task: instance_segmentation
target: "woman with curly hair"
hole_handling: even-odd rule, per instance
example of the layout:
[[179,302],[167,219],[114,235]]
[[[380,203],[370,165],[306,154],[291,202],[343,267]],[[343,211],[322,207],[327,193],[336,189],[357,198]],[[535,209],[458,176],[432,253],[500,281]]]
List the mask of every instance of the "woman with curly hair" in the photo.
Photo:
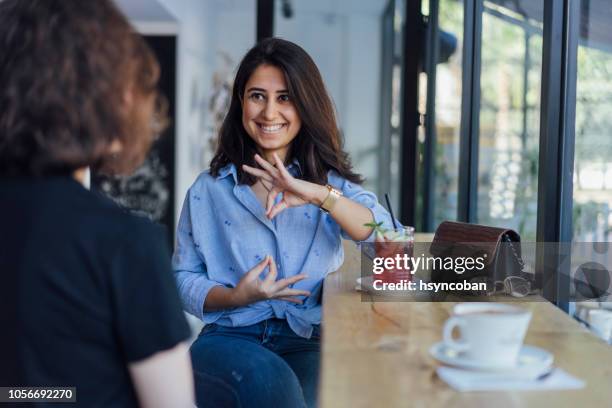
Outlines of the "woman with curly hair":
[[71,0],[0,0],[0,229],[0,319],[3,333],[0,337],[0,386],[76,387],[76,405],[87,407],[181,407],[193,404],[193,384],[187,347],[184,343],[190,335],[172,277],[170,257],[164,234],[154,224],[126,213],[111,202],[87,190],[81,184],[87,166],[110,173],[128,173],[142,162],[162,118],[156,87],[159,71],[155,57],[110,0],[81,1]]

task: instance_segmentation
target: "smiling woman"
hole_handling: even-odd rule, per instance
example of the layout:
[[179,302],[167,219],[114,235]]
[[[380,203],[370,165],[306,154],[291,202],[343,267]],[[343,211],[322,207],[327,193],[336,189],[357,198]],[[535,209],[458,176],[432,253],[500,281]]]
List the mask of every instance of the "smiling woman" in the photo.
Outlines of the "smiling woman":
[[191,348],[198,403],[204,406],[299,407],[316,405],[317,392],[321,313],[320,296],[324,277],[339,267],[343,260],[341,237],[357,241],[373,239],[372,229],[363,225],[375,221],[391,228],[391,218],[374,195],[360,187],[361,177],[352,171],[348,156],[342,149],[332,103],[315,64],[305,51],[295,44],[279,39],[266,39],[246,53],[237,72],[229,110],[220,132],[219,146],[208,171],[201,174],[188,192],[180,218],[173,264],[179,289],[186,310],[203,320],[206,326]]
[[247,81],[245,96],[243,100],[243,125],[248,134],[262,150],[264,157],[271,159],[271,153],[276,152],[284,161],[290,144],[296,136],[301,126],[301,121],[288,93],[284,75],[280,69],[272,65],[260,65]]
[[[278,151],[283,161],[292,155],[300,164],[303,179],[320,184],[327,184],[327,170],[332,169],[351,182],[362,183],[362,177],[353,172],[347,154],[342,150],[341,141],[332,103],[315,63],[303,49],[294,43],[275,38],[262,41],[245,55],[236,75],[229,109],[220,131],[219,145],[211,164],[211,174],[217,177],[220,169],[230,163],[236,164],[240,182],[253,185],[257,178],[242,170],[243,163],[256,168],[255,153],[261,153],[265,158],[268,154],[258,147],[258,139],[265,141],[264,146],[275,147],[283,141],[291,145],[292,152],[281,154],[283,150]],[[287,125],[279,130],[282,141],[274,142],[265,135],[273,135],[276,129],[273,125]]]

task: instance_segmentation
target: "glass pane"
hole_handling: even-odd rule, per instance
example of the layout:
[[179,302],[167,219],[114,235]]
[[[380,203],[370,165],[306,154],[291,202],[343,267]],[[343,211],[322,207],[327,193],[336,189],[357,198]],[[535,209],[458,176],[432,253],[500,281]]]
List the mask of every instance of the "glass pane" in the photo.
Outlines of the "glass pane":
[[430,205],[433,207],[433,226],[434,230],[443,220],[455,220],[457,215],[458,176],[459,162],[459,143],[461,112],[462,73],[463,27],[463,13],[464,5],[462,1],[450,0],[440,0],[439,9],[439,54],[436,73],[435,123],[436,131],[436,145],[434,149],[434,168],[433,195],[434,199]]
[[507,2],[499,1],[484,1],[482,42],[481,95],[479,140],[477,223],[508,227],[517,230],[524,240],[534,241],[536,236],[537,190],[541,72],[542,54],[542,27],[541,12],[544,0],[529,2]]
[[581,1],[580,32],[577,62],[575,145],[574,178],[573,185],[573,240],[578,241],[603,241],[610,242],[612,238],[612,117],[610,113],[612,109],[612,36],[609,28],[612,24],[612,17],[609,2],[603,1],[586,1]]
[[[609,114],[612,107],[612,36],[609,28],[612,21],[612,16],[609,1],[603,0],[581,1],[579,3],[579,12],[571,17],[579,30],[577,56],[575,138],[573,186],[573,242],[584,242],[580,256],[572,258],[572,271],[577,271],[583,261],[594,262],[607,266],[612,263],[609,245],[589,244],[589,242],[610,242],[612,227],[612,119]],[[584,323],[595,335],[612,344],[612,333],[606,323],[612,315],[612,309],[609,286],[606,295],[592,301],[580,302],[570,305],[570,312],[574,306],[574,317]],[[598,277],[592,276],[589,283],[598,282]]]

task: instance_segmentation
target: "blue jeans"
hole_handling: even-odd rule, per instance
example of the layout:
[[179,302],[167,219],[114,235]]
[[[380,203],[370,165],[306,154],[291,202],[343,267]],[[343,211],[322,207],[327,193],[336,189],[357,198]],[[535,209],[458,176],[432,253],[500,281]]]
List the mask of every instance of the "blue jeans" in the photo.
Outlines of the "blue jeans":
[[197,403],[199,407],[262,407],[289,408],[316,407],[320,351],[320,326],[315,326],[311,339],[303,338],[295,334],[284,319],[269,319],[253,325],[244,327],[227,327],[216,324],[207,324],[191,347],[191,354],[194,371]]

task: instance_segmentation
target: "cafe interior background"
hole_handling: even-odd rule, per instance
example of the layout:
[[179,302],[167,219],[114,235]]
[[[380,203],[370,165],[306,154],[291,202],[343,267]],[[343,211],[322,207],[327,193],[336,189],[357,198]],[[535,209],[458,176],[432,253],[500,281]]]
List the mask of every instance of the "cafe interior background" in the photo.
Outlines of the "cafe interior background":
[[[421,232],[433,232],[444,219],[516,229],[524,242],[612,242],[612,48],[612,9],[606,0],[140,0],[117,0],[118,4],[156,52],[162,66],[161,86],[170,101],[171,125],[142,168],[130,179],[111,179],[94,175],[91,183],[129,207],[167,225],[171,238],[186,190],[212,158],[216,135],[229,101],[232,79],[241,57],[260,37],[277,36],[299,43],[314,58],[333,98],[346,147],[357,170],[367,178],[366,187],[381,196],[388,192],[401,221]],[[591,301],[582,305],[567,301],[570,282],[555,267],[546,298],[587,325],[585,309],[612,308],[612,303]]]

